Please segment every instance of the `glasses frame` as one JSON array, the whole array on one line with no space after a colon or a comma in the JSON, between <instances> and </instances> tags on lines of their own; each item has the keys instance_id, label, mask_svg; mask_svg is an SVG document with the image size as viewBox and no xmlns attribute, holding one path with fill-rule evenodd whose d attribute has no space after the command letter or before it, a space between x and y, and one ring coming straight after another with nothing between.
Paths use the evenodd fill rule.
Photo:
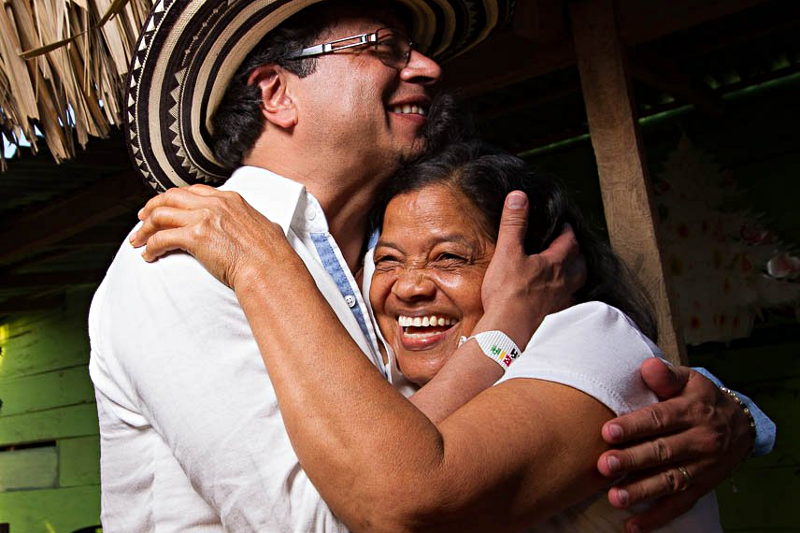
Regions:
<instances>
[{"instance_id":1,"label":"glasses frame","mask_svg":"<svg viewBox=\"0 0 800 533\"><path fill-rule=\"evenodd\" d=\"M415 48L415 43L401 32L389 27L384 27L371 32L349 36L304 48L301 50L285 57L285 59L301 59L326 55L333 54L343 50L362 48L379 44L384 39L379 39L379 33L386 30L390 31L396 38L405 39L408 45L408 51L403 58L403 62L401 66L397 66L392 64L388 64L379 56L379 60L386 65L401 70L407 66L410 59L411 53ZM355 42L338 46L335 45L352 40L356 40Z\"/></svg>"}]
</instances>

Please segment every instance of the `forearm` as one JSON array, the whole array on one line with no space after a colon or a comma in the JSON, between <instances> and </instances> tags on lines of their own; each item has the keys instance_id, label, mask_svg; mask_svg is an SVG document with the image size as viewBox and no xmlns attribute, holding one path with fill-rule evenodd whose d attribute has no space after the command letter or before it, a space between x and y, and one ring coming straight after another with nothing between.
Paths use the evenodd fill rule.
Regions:
<instances>
[{"instance_id":1,"label":"forearm","mask_svg":"<svg viewBox=\"0 0 800 533\"><path fill-rule=\"evenodd\" d=\"M409 399L435 423L440 422L480 393L493 385L505 372L503 367L483 353L476 342L466 342L455 351L437 374ZM509 329L509 325L515 322L513 318L487 314L482 317L471 333L473 335L486 331L499 330L511 335L520 348L524 348L530 337L531 333L544 317L544 314L531 325L519 326Z\"/></svg>"},{"instance_id":2,"label":"forearm","mask_svg":"<svg viewBox=\"0 0 800 533\"><path fill-rule=\"evenodd\" d=\"M308 274L301 272L302 262L287 260L284 267L296 270L292 284L281 283L266 276L258 277L236 292L249 321L277 395L286 427L299 458L325 500L353 529L372 529L370 513L387 513L386 491L394 487L415 487L422 491L437 487L436 480L430 477L441 463L443 455L441 435L429 419L390 386L373 367L340 323ZM284 305L293 301L303 301L303 306ZM400 497L394 508L401 509L404 499ZM411 438L415 446L407 446Z\"/></svg>"},{"instance_id":3,"label":"forearm","mask_svg":"<svg viewBox=\"0 0 800 533\"><path fill-rule=\"evenodd\" d=\"M415 531L420 529L447 531L511 531L553 513L598 489L601 479L589 481L600 442L589 431L583 440L572 438L577 428L566 423L569 416L580 418L575 424L582 428L593 419L579 409L569 415L550 406L547 401L557 402L547 385L529 379L497 392L493 386L488 397L473 402L437 426L388 384L361 353L307 275L297 271L291 286L260 279L237 291L275 389L289 436L303 467L333 511L354 531ZM461 346L465 362L489 363L491 371L501 367L480 353L474 341ZM598 427L608 417L607 410L589 404ZM562 454L567 443L575 455L551 465L553 454ZM303 307L280 304L302 299ZM572 409L577 404L571 399L562 403ZM473 397L482 384L465 396ZM548 482L533 479L533 472ZM503 446L497 446L501 434Z\"/></svg>"}]
</instances>

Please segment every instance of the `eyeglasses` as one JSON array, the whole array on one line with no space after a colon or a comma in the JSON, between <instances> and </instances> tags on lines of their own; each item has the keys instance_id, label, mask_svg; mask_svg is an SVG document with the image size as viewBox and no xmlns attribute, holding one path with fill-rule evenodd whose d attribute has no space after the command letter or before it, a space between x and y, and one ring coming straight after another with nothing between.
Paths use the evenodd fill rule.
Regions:
<instances>
[{"instance_id":1,"label":"eyeglasses","mask_svg":"<svg viewBox=\"0 0 800 533\"><path fill-rule=\"evenodd\" d=\"M409 63L411 52L414 47L414 43L398 31L390 28L381 28L374 32L355 35L308 47L286 57L285 59L299 59L337 53L344 50L371 47L381 62L387 66L400 70L404 69Z\"/></svg>"}]
</instances>

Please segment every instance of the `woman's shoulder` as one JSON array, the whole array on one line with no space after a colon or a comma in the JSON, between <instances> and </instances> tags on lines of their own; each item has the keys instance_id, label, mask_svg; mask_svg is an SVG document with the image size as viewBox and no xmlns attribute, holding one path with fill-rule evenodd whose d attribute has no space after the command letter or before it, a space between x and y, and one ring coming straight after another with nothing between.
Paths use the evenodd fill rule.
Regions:
<instances>
[{"instance_id":1,"label":"woman's shoulder","mask_svg":"<svg viewBox=\"0 0 800 533\"><path fill-rule=\"evenodd\" d=\"M502 381L515 378L534 378L561 383L583 391L599 400L617 414L622 414L653 402L655 398L646 388L640 378L639 369L642 362L648 358L662 355L658 347L637 328L631 319L618 309L601 302L585 302L548 316L539 327L521 356L507 372Z\"/></svg>"},{"instance_id":2,"label":"woman's shoulder","mask_svg":"<svg viewBox=\"0 0 800 533\"><path fill-rule=\"evenodd\" d=\"M597 301L589 301L572 306L559 312L548 315L534 334L529 345L546 343L555 341L560 342L570 341L577 342L603 343L625 342L625 346L629 346L646 351L649 356L664 356L661 351L652 340L642 333L632 319L619 309L603 302Z\"/></svg>"}]
</instances>

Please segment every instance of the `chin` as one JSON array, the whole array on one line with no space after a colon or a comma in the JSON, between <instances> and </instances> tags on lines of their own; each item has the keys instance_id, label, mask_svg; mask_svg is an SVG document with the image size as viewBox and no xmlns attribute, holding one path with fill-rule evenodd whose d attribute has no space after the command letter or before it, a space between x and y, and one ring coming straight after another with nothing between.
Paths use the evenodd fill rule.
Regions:
<instances>
[{"instance_id":1,"label":"chin","mask_svg":"<svg viewBox=\"0 0 800 533\"><path fill-rule=\"evenodd\" d=\"M432 361L421 361L417 360L410 362L406 358L398 356L397 360L399 369L406 379L421 387L428 383L441 369L444 365L445 359L439 359ZM414 354L408 358L415 358ZM419 357L417 352L416 357Z\"/></svg>"}]
</instances>

